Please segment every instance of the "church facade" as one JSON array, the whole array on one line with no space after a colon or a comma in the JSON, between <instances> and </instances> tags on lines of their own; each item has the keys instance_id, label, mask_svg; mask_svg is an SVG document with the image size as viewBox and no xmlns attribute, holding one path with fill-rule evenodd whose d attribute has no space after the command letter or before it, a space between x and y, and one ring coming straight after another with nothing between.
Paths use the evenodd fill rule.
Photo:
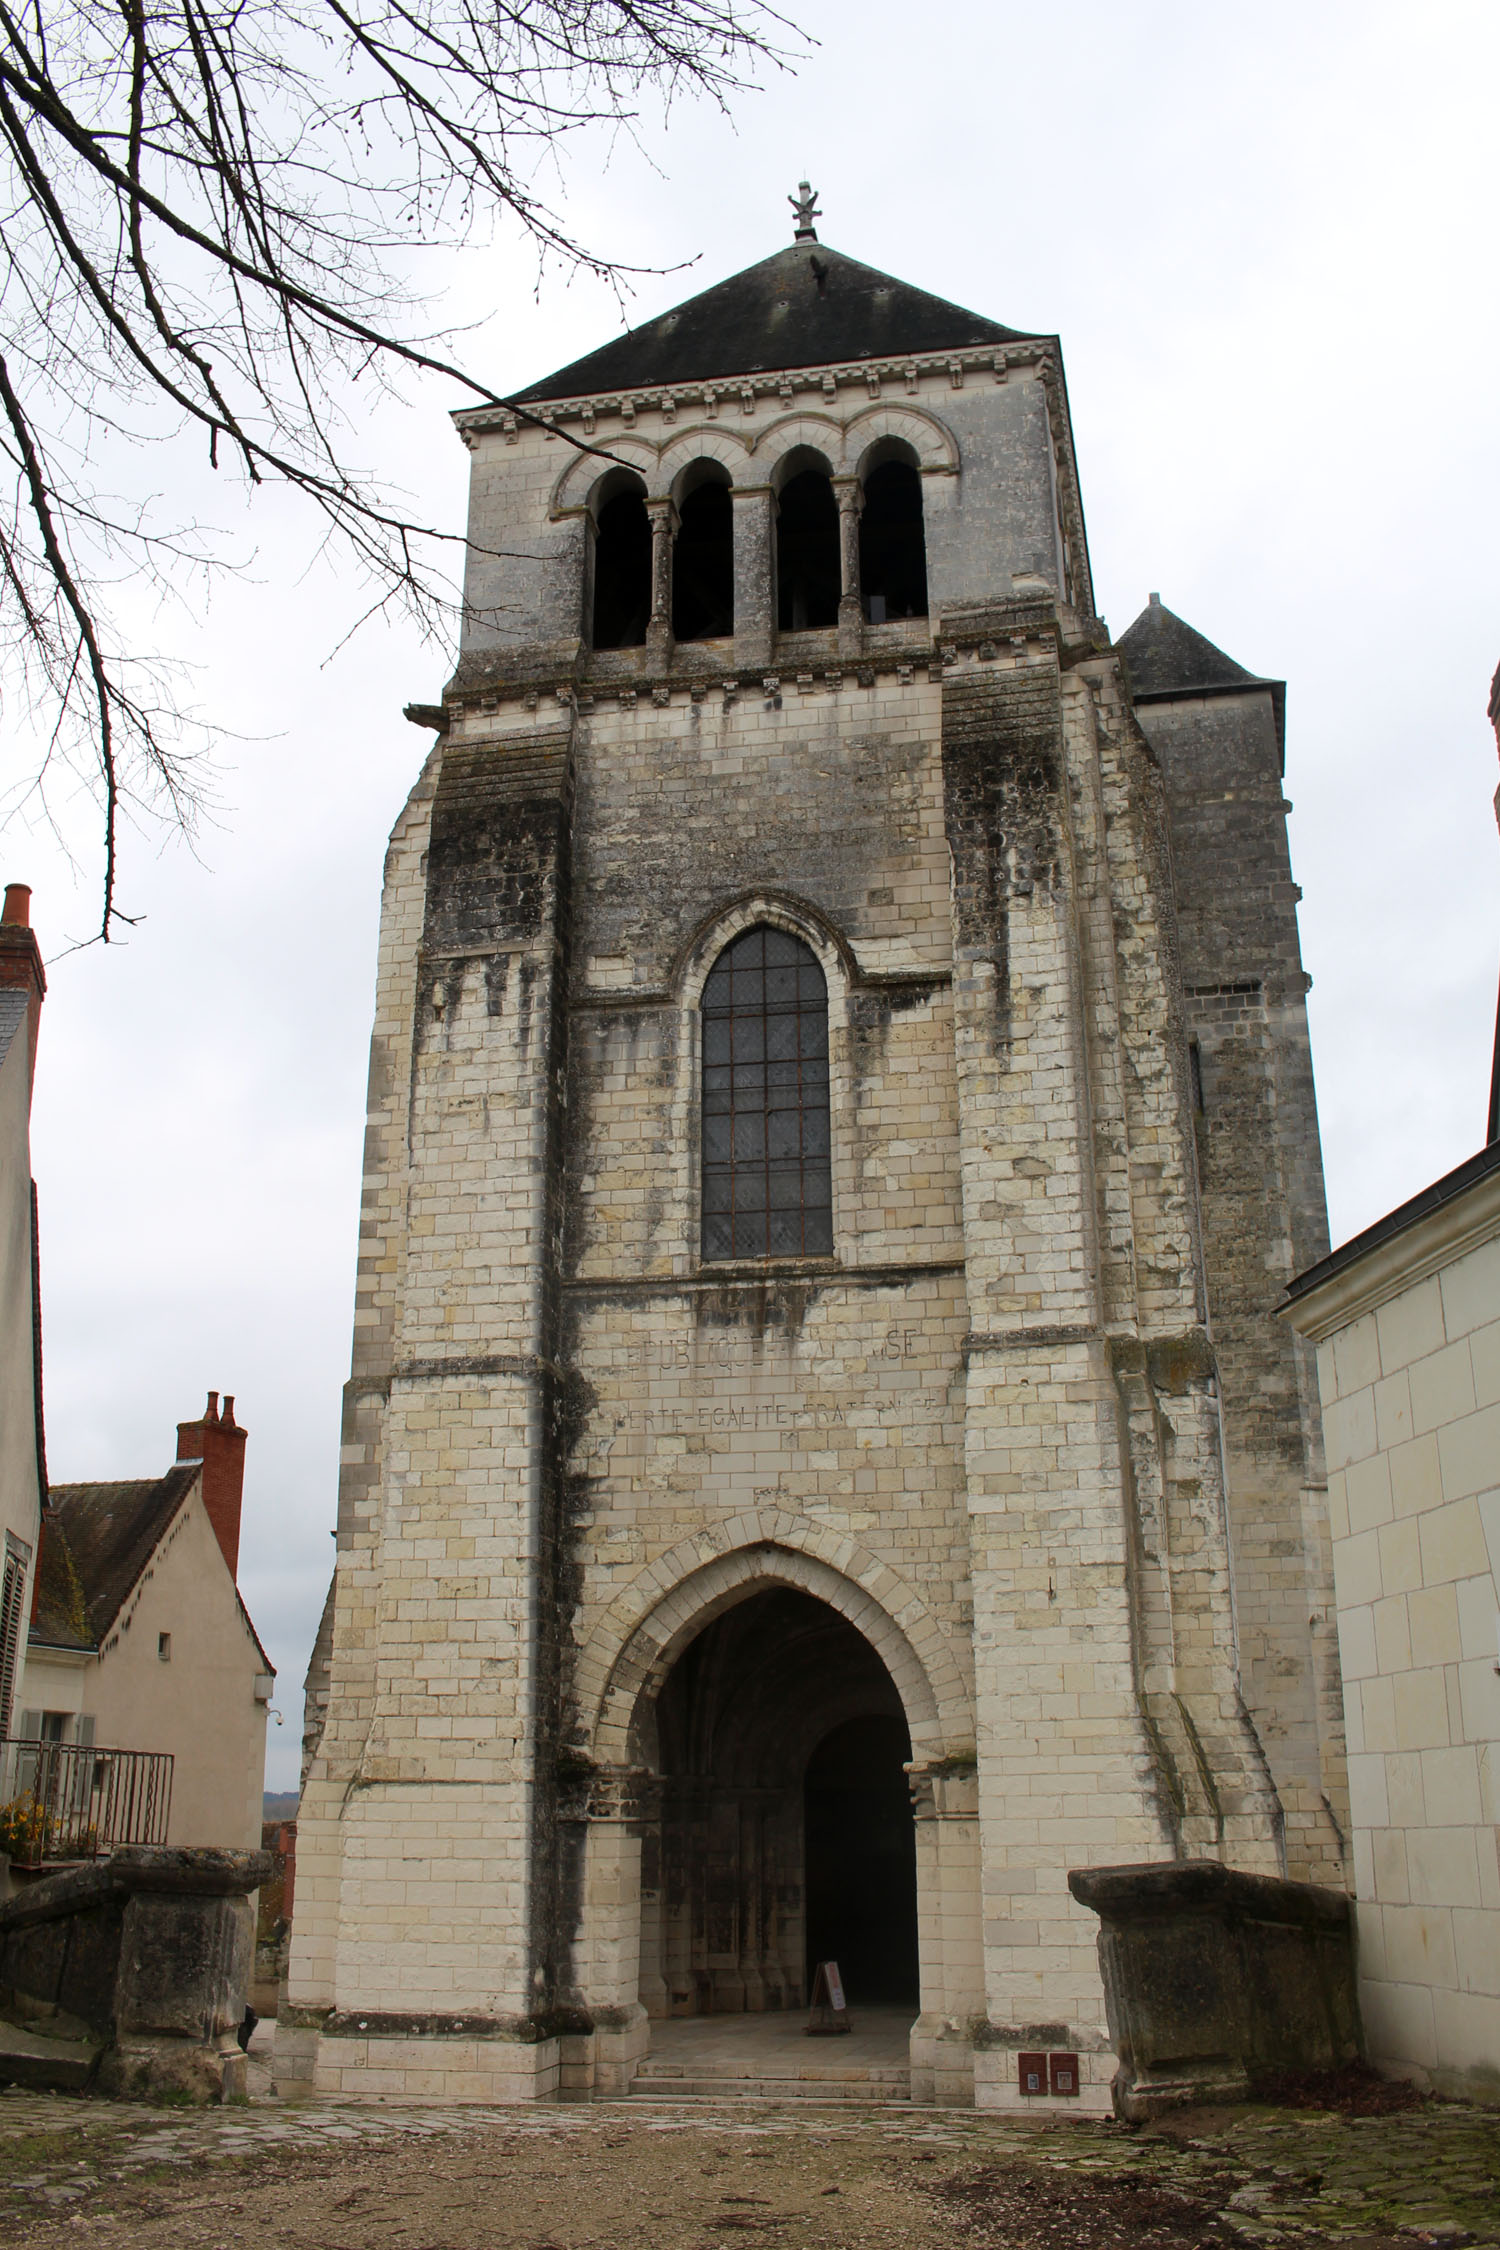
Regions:
<instances>
[{"instance_id":1,"label":"church facade","mask_svg":"<svg viewBox=\"0 0 1500 2250\"><path fill-rule=\"evenodd\" d=\"M386 860L352 1375L346 1399L336 1572L299 1826L298 1911L276 2063L282 2086L501 2100L623 2093L664 2018L804 2008L817 1962L839 1961L851 2004L907 2010L913 2100L1013 2105L1021 2050L1076 2050L1079 2107L1105 2107L1113 2069L1091 1918L1068 1894L1069 1868L1190 1856L1343 1885L1344 1761L1314 1382L1303 1344L1270 1316L1286 1282L1327 1247L1282 773L1282 696L1153 601L1116 648L1096 614L1058 340L1000 327L820 245L804 209L791 247L497 408L457 417L472 460L467 636L425 762Z\"/></svg>"}]
</instances>

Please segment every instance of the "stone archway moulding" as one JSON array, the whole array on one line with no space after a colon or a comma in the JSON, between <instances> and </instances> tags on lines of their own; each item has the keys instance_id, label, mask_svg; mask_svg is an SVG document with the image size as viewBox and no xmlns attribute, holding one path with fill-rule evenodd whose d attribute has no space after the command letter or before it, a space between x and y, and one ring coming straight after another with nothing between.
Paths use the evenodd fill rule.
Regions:
<instances>
[{"instance_id":1,"label":"stone archway moulding","mask_svg":"<svg viewBox=\"0 0 1500 2250\"><path fill-rule=\"evenodd\" d=\"M611 442L613 461L642 475L652 496L664 495L678 475L698 458L713 459L728 471L734 486L772 481L778 463L802 445L824 455L835 474L855 474L873 445L886 436L907 441L925 473L957 473L960 453L952 432L931 413L904 405L871 405L847 419L807 409L784 416L753 435L712 423L676 432L659 445L639 436L623 436ZM561 473L553 488L549 512L553 521L586 506L589 493L609 467L591 455L578 454ZM753 461L754 476L744 474Z\"/></svg>"},{"instance_id":2,"label":"stone archway moulding","mask_svg":"<svg viewBox=\"0 0 1500 2250\"><path fill-rule=\"evenodd\" d=\"M658 448L643 439L623 438L612 444L610 461L601 462L596 456L576 454L554 485L549 513L553 521L562 515L584 509L595 485L614 468L623 467L634 471L641 476L651 492L658 462Z\"/></svg>"},{"instance_id":3,"label":"stone archway moulding","mask_svg":"<svg viewBox=\"0 0 1500 2250\"><path fill-rule=\"evenodd\" d=\"M616 462L637 471L647 483L648 496L665 496L677 475L697 459L712 459L729 471L732 482L741 482L751 442L737 431L709 425L676 433L660 445L638 436L615 439L610 446L611 461L602 462L594 455L576 454L559 476L553 488L549 512L553 520L586 506L591 490Z\"/></svg>"},{"instance_id":4,"label":"stone archway moulding","mask_svg":"<svg viewBox=\"0 0 1500 2250\"><path fill-rule=\"evenodd\" d=\"M871 446L883 437L900 437L910 444L923 470L957 472L960 452L952 433L931 414L899 406L870 406L845 421L821 413L804 411L784 417L756 435L751 446L757 466L757 481L773 481L776 464L802 445L824 454L836 474L853 474Z\"/></svg>"},{"instance_id":5,"label":"stone archway moulding","mask_svg":"<svg viewBox=\"0 0 1500 2250\"><path fill-rule=\"evenodd\" d=\"M884 405L869 407L850 422L845 435L846 461L850 469L862 474L864 462L874 445L886 438L899 438L910 446L923 473L957 473L959 466L959 449L951 431L933 415L902 406Z\"/></svg>"},{"instance_id":6,"label":"stone archway moulding","mask_svg":"<svg viewBox=\"0 0 1500 2250\"><path fill-rule=\"evenodd\" d=\"M715 909L702 919L679 950L665 981L686 1009L700 1006L703 986L722 949L746 930L764 922L806 942L829 980L830 1003L837 992L842 1015L847 990L859 980L858 965L846 937L830 919L811 904L790 893L758 891Z\"/></svg>"},{"instance_id":7,"label":"stone archway moulding","mask_svg":"<svg viewBox=\"0 0 1500 2250\"><path fill-rule=\"evenodd\" d=\"M606 1612L580 1657L577 1676L578 1701L591 1754L603 1765L627 1763L632 1716L642 1691L660 1685L681 1651L713 1618L762 1586L789 1585L815 1596L847 1618L881 1656L902 1700L916 1760L973 1753L974 1723L970 1699L942 1632L916 1592L887 1565L843 1535L781 1510L745 1512L674 1547L639 1575Z\"/></svg>"}]
</instances>

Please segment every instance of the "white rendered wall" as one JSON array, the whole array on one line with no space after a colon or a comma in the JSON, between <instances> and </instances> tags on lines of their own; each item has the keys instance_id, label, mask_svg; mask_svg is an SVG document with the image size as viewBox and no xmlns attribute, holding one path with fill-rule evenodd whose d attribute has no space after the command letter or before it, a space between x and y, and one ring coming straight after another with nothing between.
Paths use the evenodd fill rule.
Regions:
<instances>
[{"instance_id":1,"label":"white rendered wall","mask_svg":"<svg viewBox=\"0 0 1500 2250\"><path fill-rule=\"evenodd\" d=\"M1500 1576L1500 1230L1321 1338L1318 1352L1347 1720L1359 1930L1361 2003L1371 2059L1453 2094L1500 2097L1500 1679L1496 1671ZM1406 1246L1411 1264L1420 1261L1427 1237L1415 1228Z\"/></svg>"}]
</instances>

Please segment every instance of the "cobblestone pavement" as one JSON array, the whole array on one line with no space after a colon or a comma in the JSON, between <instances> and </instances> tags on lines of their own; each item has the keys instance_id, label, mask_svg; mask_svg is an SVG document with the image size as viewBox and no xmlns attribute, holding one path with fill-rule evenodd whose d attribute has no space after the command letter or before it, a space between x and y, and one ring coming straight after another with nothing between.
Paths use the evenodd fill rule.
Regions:
<instances>
[{"instance_id":1,"label":"cobblestone pavement","mask_svg":"<svg viewBox=\"0 0 1500 2250\"><path fill-rule=\"evenodd\" d=\"M1319 2244L1500 2244L1500 2113L1435 2103L1375 2118L1262 2107L1195 2113L1166 2130L1131 2131L1111 2123L1013 2120L963 2111L696 2103L450 2109L334 2101L186 2111L10 2092L0 2093L0 2240L77 2241L76 2228L107 2229L112 2245L205 2243L215 2250L272 2239L322 2245L382 2243L533 2245L533 2250L622 2250L635 2243L729 2250L734 2233L770 2228L787 2244L1130 2241ZM1167 2230L1129 2224L1130 2191L1162 2189L1177 2216ZM1008 2183L1012 2201L984 2202L984 2183ZM748 2182L758 2192L722 2193L703 2182ZM1077 2222L1091 2196L1104 2231ZM1025 2224L1008 2220L1020 2182Z\"/></svg>"}]
</instances>

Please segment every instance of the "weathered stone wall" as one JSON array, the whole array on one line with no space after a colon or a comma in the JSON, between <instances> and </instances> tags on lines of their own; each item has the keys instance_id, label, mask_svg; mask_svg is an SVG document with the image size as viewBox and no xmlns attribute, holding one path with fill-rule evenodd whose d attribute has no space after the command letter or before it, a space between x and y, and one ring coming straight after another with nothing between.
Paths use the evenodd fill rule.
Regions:
<instances>
[{"instance_id":1,"label":"weathered stone wall","mask_svg":"<svg viewBox=\"0 0 1500 2250\"><path fill-rule=\"evenodd\" d=\"M1137 714L1166 774L1187 1030L1198 1051L1196 1136L1210 1324L1221 1379L1242 1677L1283 1809L1287 1872L1296 1879L1342 1884L1348 1876L1342 1709L1315 1379L1308 1347L1272 1315L1286 1282L1326 1253L1328 1236L1302 968L1275 709L1270 688L1254 686L1207 697L1142 703Z\"/></svg>"}]
</instances>

